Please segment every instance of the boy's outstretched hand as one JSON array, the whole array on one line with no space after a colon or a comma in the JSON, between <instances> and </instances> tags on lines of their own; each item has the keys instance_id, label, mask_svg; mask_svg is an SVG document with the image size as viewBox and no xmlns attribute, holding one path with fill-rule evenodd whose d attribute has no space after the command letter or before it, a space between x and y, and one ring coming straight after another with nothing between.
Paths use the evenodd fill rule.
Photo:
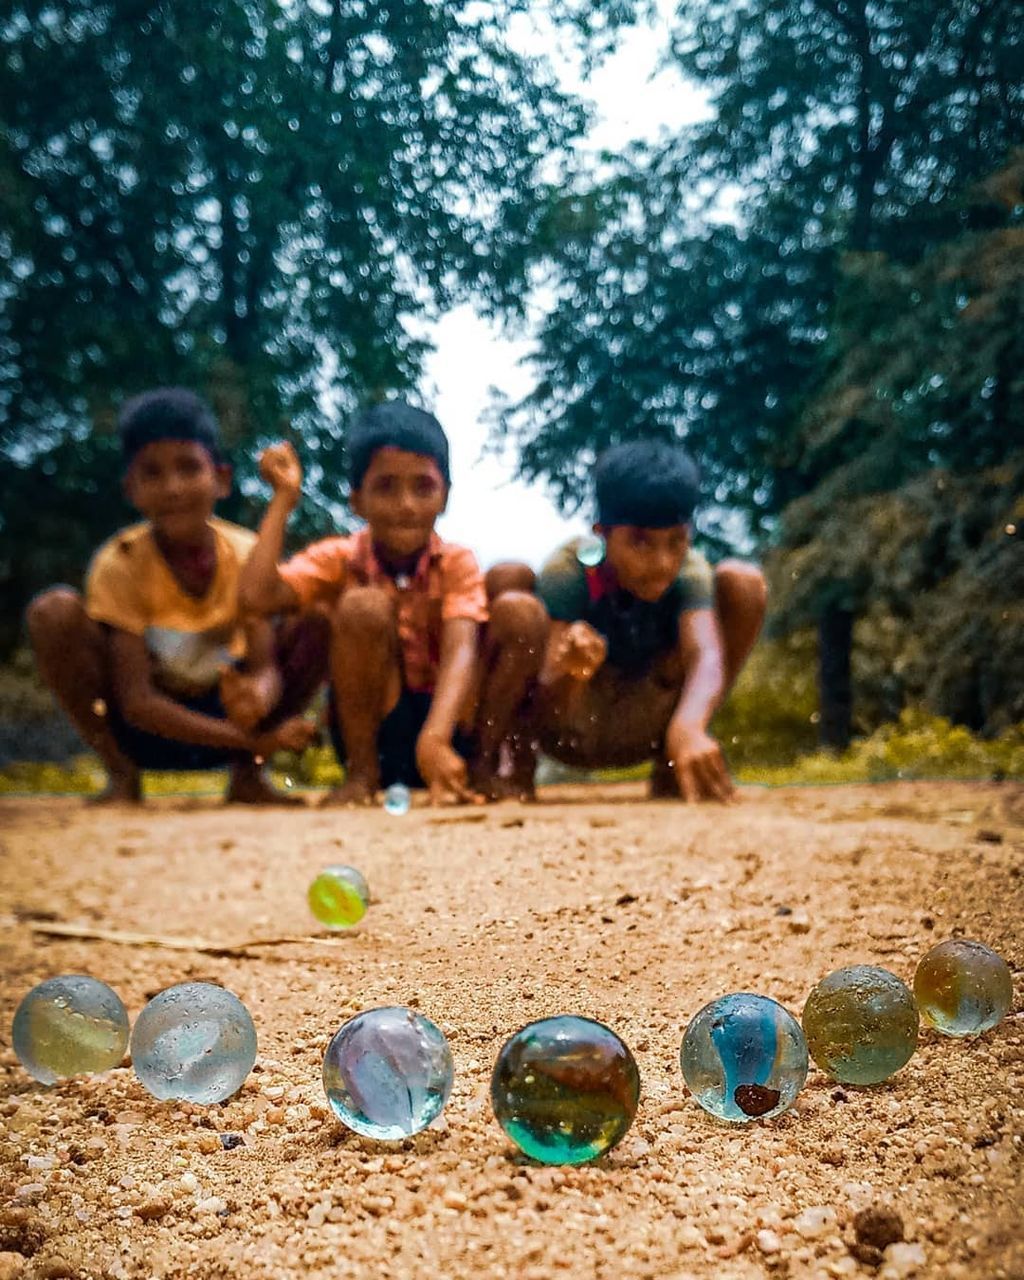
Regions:
<instances>
[{"instance_id":1,"label":"boy's outstretched hand","mask_svg":"<svg viewBox=\"0 0 1024 1280\"><path fill-rule=\"evenodd\" d=\"M279 750L301 752L309 745L316 732L315 726L301 716L295 716L285 720L280 724L255 737L253 741L253 754L268 757Z\"/></svg>"},{"instance_id":2,"label":"boy's outstretched hand","mask_svg":"<svg viewBox=\"0 0 1024 1280\"><path fill-rule=\"evenodd\" d=\"M422 732L416 743L416 761L420 774L429 789L429 804L472 803L483 803L484 798L473 792L469 786L466 762L451 745L435 734Z\"/></svg>"},{"instance_id":3,"label":"boy's outstretched hand","mask_svg":"<svg viewBox=\"0 0 1024 1280\"><path fill-rule=\"evenodd\" d=\"M588 682L603 664L607 655L607 643L602 635L586 622L579 621L569 625L555 643L550 662L550 669L554 675L563 675L582 682Z\"/></svg>"},{"instance_id":4,"label":"boy's outstretched hand","mask_svg":"<svg viewBox=\"0 0 1024 1280\"><path fill-rule=\"evenodd\" d=\"M676 777L682 799L688 803L709 800L725 803L734 799L735 791L720 746L711 736L698 726L671 723L666 736L666 751Z\"/></svg>"},{"instance_id":5,"label":"boy's outstretched hand","mask_svg":"<svg viewBox=\"0 0 1024 1280\"><path fill-rule=\"evenodd\" d=\"M248 732L253 730L272 710L280 693L280 681L276 671L252 673L227 666L220 674L220 693L221 701L229 719L239 727Z\"/></svg>"},{"instance_id":6,"label":"boy's outstretched hand","mask_svg":"<svg viewBox=\"0 0 1024 1280\"><path fill-rule=\"evenodd\" d=\"M259 472L264 481L271 486L275 494L289 500L292 507L298 502L301 495L302 475L302 466L292 445L285 441L271 445L259 455Z\"/></svg>"}]
</instances>

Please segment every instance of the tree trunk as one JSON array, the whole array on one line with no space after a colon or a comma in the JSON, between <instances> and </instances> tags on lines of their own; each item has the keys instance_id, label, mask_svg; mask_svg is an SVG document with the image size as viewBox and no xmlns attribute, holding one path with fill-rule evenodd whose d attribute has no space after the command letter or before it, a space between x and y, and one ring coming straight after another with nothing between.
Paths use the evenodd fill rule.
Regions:
<instances>
[{"instance_id":1,"label":"tree trunk","mask_svg":"<svg viewBox=\"0 0 1024 1280\"><path fill-rule=\"evenodd\" d=\"M845 750L850 744L852 715L851 664L853 614L848 610L832 605L827 607L820 617L818 627L819 680L819 701L820 711L819 740L823 747L838 751Z\"/></svg>"}]
</instances>

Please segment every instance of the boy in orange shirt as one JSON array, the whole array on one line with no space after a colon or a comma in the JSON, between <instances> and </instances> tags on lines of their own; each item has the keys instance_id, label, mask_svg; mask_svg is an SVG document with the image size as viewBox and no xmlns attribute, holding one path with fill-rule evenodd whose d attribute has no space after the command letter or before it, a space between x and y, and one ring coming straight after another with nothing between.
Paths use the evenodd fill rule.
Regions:
<instances>
[{"instance_id":1,"label":"boy in orange shirt","mask_svg":"<svg viewBox=\"0 0 1024 1280\"><path fill-rule=\"evenodd\" d=\"M488 759L495 755L514 707L511 700L540 666L541 644L529 646L529 625L522 615L537 608L535 599L513 592L491 619L481 645L481 631L490 619L484 580L472 551L441 539L433 528L446 505L450 481L448 441L435 417L397 399L359 414L351 425L346 442L351 471L351 508L367 525L353 535L325 538L279 565L287 521L300 496L303 471L289 444L272 445L260 458L261 474L274 490L255 547L242 575L241 590L244 605L261 613L324 611L330 620L331 730L339 760L346 764L346 782L328 797L328 803L369 804L380 787L426 785L432 802L473 802L491 793L491 779L477 770L469 777L482 740Z\"/></svg>"},{"instance_id":2,"label":"boy in orange shirt","mask_svg":"<svg viewBox=\"0 0 1024 1280\"><path fill-rule=\"evenodd\" d=\"M216 423L208 406L190 390L164 387L136 397L125 405L118 421L125 462L124 490L145 521L120 531L97 551L88 570L84 599L70 587L56 587L34 598L26 617L40 673L88 746L97 752L109 772L109 785L100 800L138 802L143 769L187 770L229 767L228 800L254 803L280 799L261 778L261 759L280 749L299 750L308 743L313 729L296 714L315 687L317 637L293 631L279 647L269 622L239 615L238 575L256 540L252 532L213 516L215 503L230 491L231 470L220 453Z\"/></svg>"}]
</instances>

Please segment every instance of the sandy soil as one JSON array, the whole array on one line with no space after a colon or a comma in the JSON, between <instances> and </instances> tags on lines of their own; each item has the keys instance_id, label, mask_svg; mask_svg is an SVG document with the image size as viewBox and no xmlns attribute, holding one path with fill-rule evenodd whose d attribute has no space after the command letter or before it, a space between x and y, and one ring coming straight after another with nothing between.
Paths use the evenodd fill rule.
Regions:
<instances>
[{"instance_id":1,"label":"sandy soil","mask_svg":"<svg viewBox=\"0 0 1024 1280\"><path fill-rule=\"evenodd\" d=\"M806 1277L831 1276L1024 1277L1022 1182L1024 787L1003 783L753 791L731 810L646 804L635 788L548 790L540 806L388 815L226 810L208 802L162 801L137 812L89 810L74 800L14 800L1 803L0 937L0 1277L524 1277ZM910 980L918 957L938 939L961 932L997 947L1014 968L1017 996L1011 1017L981 1041L956 1042L925 1032L915 1059L889 1083L872 1089L839 1088L816 1070L788 1115L739 1129L712 1120L687 1095L677 1063L687 1019L713 996L742 988L772 995L798 1014L814 981L845 963L878 962ZM261 1056L240 1095L215 1108L159 1103L143 1091L129 1068L44 1089L23 1074L10 1048L10 1015L33 983L63 972L89 972L116 987L134 1017L148 996L177 981L206 979L227 985L245 1001L257 1022ZM644 1082L639 1116L620 1148L594 1166L563 1170L536 1166L515 1153L489 1112L489 1074L501 1043L526 1020L571 1010L608 1022L635 1051ZM352 1012L386 1002L415 1004L449 1034L458 1073L453 1096L437 1128L401 1145L373 1146L335 1123L320 1088L320 1058L331 1035ZM329 860L351 861L366 871L377 900L358 931L318 945L303 901L307 881ZM231 954L42 937L34 927L53 919L109 929L183 936L238 950ZM907 1238L889 1246L879 1272L851 1255L855 1213L869 1205L896 1209ZM296 934L286 945L238 944ZM229 1151L218 1137L228 1132L244 1139Z\"/></svg>"}]
</instances>

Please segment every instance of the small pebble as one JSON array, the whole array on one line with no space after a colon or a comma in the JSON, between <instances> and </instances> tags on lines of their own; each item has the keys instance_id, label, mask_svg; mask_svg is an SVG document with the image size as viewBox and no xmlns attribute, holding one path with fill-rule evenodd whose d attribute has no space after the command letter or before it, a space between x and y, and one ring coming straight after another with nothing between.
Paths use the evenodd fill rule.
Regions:
<instances>
[{"instance_id":1,"label":"small pebble","mask_svg":"<svg viewBox=\"0 0 1024 1280\"><path fill-rule=\"evenodd\" d=\"M927 1257L922 1244L898 1242L890 1245L885 1249L883 1266L878 1274L880 1280L902 1280L915 1274L926 1265Z\"/></svg>"},{"instance_id":2,"label":"small pebble","mask_svg":"<svg viewBox=\"0 0 1024 1280\"><path fill-rule=\"evenodd\" d=\"M761 1253L767 1256L778 1254L782 1248L782 1241L775 1231L763 1229L756 1233L755 1242L756 1246Z\"/></svg>"},{"instance_id":3,"label":"small pebble","mask_svg":"<svg viewBox=\"0 0 1024 1280\"><path fill-rule=\"evenodd\" d=\"M803 1210L792 1221L793 1228L803 1239L812 1240L820 1238L834 1228L836 1221L836 1215L834 1209L826 1206L814 1206Z\"/></svg>"}]
</instances>

